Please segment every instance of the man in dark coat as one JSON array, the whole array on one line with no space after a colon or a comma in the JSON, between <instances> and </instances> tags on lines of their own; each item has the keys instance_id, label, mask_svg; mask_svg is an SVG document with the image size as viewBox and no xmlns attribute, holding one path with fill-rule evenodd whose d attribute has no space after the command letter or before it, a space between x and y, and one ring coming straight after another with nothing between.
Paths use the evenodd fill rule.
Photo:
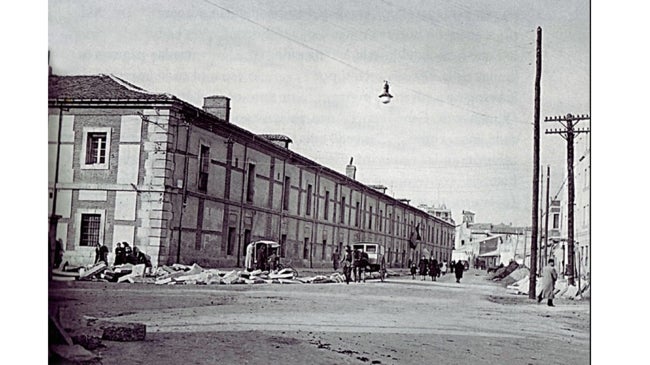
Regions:
<instances>
[{"instance_id":1,"label":"man in dark coat","mask_svg":"<svg viewBox=\"0 0 650 365\"><path fill-rule=\"evenodd\" d=\"M419 262L419 273L421 277L421 280L426 280L426 278L428 267L428 261L424 255L423 254Z\"/></svg>"},{"instance_id":2,"label":"man in dark coat","mask_svg":"<svg viewBox=\"0 0 650 365\"><path fill-rule=\"evenodd\" d=\"M101 243L97 243L95 259L95 264L99 263L100 261L104 262L107 267L108 265L108 260L107 262L108 252L109 252L107 247Z\"/></svg>"},{"instance_id":3,"label":"man in dark coat","mask_svg":"<svg viewBox=\"0 0 650 365\"><path fill-rule=\"evenodd\" d=\"M354 251L353 271L354 269L354 281L357 282L361 282L361 266L360 268L361 262L360 264L361 256L361 250L358 249Z\"/></svg>"},{"instance_id":4,"label":"man in dark coat","mask_svg":"<svg viewBox=\"0 0 650 365\"><path fill-rule=\"evenodd\" d=\"M369 264L369 256L367 252L363 251L362 251L360 255L359 265L361 278L365 283L365 271Z\"/></svg>"},{"instance_id":5,"label":"man in dark coat","mask_svg":"<svg viewBox=\"0 0 650 365\"><path fill-rule=\"evenodd\" d=\"M457 261L459 262L456 262L453 268L456 278L456 282L460 284L460 280L462 277L464 269L464 265L462 261L460 260Z\"/></svg>"},{"instance_id":6,"label":"man in dark coat","mask_svg":"<svg viewBox=\"0 0 650 365\"><path fill-rule=\"evenodd\" d=\"M339 266L340 256L338 250L339 249L335 249L334 253L332 254L332 258L333 270L336 271L337 271Z\"/></svg>"},{"instance_id":7,"label":"man in dark coat","mask_svg":"<svg viewBox=\"0 0 650 365\"><path fill-rule=\"evenodd\" d=\"M439 268L438 263L436 259L432 257L429 262L429 275L431 276L432 280L432 281L436 281L436 279L438 275L438 270Z\"/></svg>"},{"instance_id":8,"label":"man in dark coat","mask_svg":"<svg viewBox=\"0 0 650 365\"><path fill-rule=\"evenodd\" d=\"M120 242L116 242L115 254L114 265L120 265L125 263L125 250Z\"/></svg>"}]
</instances>

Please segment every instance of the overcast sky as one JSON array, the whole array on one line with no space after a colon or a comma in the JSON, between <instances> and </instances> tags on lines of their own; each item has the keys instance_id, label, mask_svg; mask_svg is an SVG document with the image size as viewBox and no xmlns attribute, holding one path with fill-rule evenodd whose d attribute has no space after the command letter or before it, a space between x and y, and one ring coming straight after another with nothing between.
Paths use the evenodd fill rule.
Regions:
<instances>
[{"instance_id":1,"label":"overcast sky","mask_svg":"<svg viewBox=\"0 0 650 365\"><path fill-rule=\"evenodd\" d=\"M351 156L358 169L357 180L367 184L384 184L393 197L411 199L411 205L445 203L459 223L462 209L475 211L477 221L531 226L535 57L536 27L543 27L543 58L541 116L590 113L590 10L588 1L416 1L393 0L331 1L223 1L219 0L155 1L49 1L48 42L53 73L64 75L113 74L150 91L167 92L200 107L204 96L217 94L231 97L231 122L255 133L283 133L294 140L291 149L343 174ZM565 176L565 141L559 135L544 135L545 129L559 126L542 122L541 167L551 166L551 194L555 195ZM389 81L393 101L385 105L379 101L384 79Z\"/></svg>"}]
</instances>

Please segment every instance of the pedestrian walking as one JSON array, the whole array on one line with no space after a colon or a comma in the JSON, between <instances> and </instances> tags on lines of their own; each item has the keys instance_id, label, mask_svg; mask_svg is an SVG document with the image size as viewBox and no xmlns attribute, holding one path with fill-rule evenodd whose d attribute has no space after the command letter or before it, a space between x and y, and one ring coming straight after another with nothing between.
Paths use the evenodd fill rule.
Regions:
<instances>
[{"instance_id":1,"label":"pedestrian walking","mask_svg":"<svg viewBox=\"0 0 650 365\"><path fill-rule=\"evenodd\" d=\"M452 260L449 267L450 273L452 273L452 275L455 271L455 266L456 264L454 260Z\"/></svg>"},{"instance_id":2,"label":"pedestrian walking","mask_svg":"<svg viewBox=\"0 0 650 365\"><path fill-rule=\"evenodd\" d=\"M432 257L429 264L429 273L432 278L432 281L436 281L436 279L439 275L439 265L436 259Z\"/></svg>"},{"instance_id":3,"label":"pedestrian walking","mask_svg":"<svg viewBox=\"0 0 650 365\"><path fill-rule=\"evenodd\" d=\"M338 270L339 266L340 255L339 254L338 249L335 249L334 253L332 254L332 258L333 270L336 271Z\"/></svg>"},{"instance_id":4,"label":"pedestrian walking","mask_svg":"<svg viewBox=\"0 0 650 365\"><path fill-rule=\"evenodd\" d=\"M446 275L447 269L447 261L445 260L444 259L441 265L441 273L443 276Z\"/></svg>"},{"instance_id":5,"label":"pedestrian walking","mask_svg":"<svg viewBox=\"0 0 650 365\"><path fill-rule=\"evenodd\" d=\"M558 274L554 266L554 259L549 259L547 265L543 268L542 273L542 280L541 289L539 294L537 298L539 304L543 299L547 299L547 305L552 307L554 306L553 302L555 287L555 283L557 280Z\"/></svg>"},{"instance_id":6,"label":"pedestrian walking","mask_svg":"<svg viewBox=\"0 0 650 365\"><path fill-rule=\"evenodd\" d=\"M426 280L426 278L428 267L428 261L424 255L422 255L418 265L419 269L419 273L422 281Z\"/></svg>"},{"instance_id":7,"label":"pedestrian walking","mask_svg":"<svg viewBox=\"0 0 650 365\"><path fill-rule=\"evenodd\" d=\"M455 263L452 270L455 274L457 284L458 283L460 283L460 279L462 278L464 269L464 265L462 261L459 260L459 261Z\"/></svg>"},{"instance_id":8,"label":"pedestrian walking","mask_svg":"<svg viewBox=\"0 0 650 365\"><path fill-rule=\"evenodd\" d=\"M417 267L415 263L411 262L410 268L410 272L413 280L415 279L415 276L417 272ZM410 259L409 261L411 261Z\"/></svg>"}]
</instances>

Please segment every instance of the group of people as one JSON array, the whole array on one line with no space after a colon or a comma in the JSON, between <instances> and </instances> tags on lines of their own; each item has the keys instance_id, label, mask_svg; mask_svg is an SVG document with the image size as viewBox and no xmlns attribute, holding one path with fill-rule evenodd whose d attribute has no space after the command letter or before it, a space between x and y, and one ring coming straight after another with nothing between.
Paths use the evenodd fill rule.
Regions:
<instances>
[{"instance_id":1,"label":"group of people","mask_svg":"<svg viewBox=\"0 0 650 365\"><path fill-rule=\"evenodd\" d=\"M135 265L140 264L144 264L146 269L151 268L152 265L150 256L143 252L137 247L132 247L126 242L116 242L114 265L130 264ZM97 243L95 250L95 257L94 264L101 262L108 266L108 259L109 249L101 243Z\"/></svg>"},{"instance_id":2,"label":"group of people","mask_svg":"<svg viewBox=\"0 0 650 365\"><path fill-rule=\"evenodd\" d=\"M413 262L411 264L410 271L413 279L415 279L416 273L419 273L421 280L426 280L427 275L431 276L432 281L436 281L441 275L445 275L447 270L447 264L446 260L440 263L434 258L428 259L423 255L417 265ZM457 283L459 283L465 269L464 264L460 260L451 265L450 269L452 273L455 273Z\"/></svg>"},{"instance_id":3,"label":"group of people","mask_svg":"<svg viewBox=\"0 0 650 365\"><path fill-rule=\"evenodd\" d=\"M351 247L347 244L343 257L339 260L340 255L337 248L332 256L333 266L334 270L337 271L341 263L343 266L343 271L347 285L353 279L354 279L354 282L365 282L365 272L369 264L369 258L368 253L360 249L358 249L353 252ZM352 278L353 274L354 278Z\"/></svg>"},{"instance_id":4,"label":"group of people","mask_svg":"<svg viewBox=\"0 0 650 365\"><path fill-rule=\"evenodd\" d=\"M144 264L146 269L152 267L150 256L143 252L139 248L134 246L133 248L126 242L116 242L114 265L129 264L137 265L138 264Z\"/></svg>"}]
</instances>

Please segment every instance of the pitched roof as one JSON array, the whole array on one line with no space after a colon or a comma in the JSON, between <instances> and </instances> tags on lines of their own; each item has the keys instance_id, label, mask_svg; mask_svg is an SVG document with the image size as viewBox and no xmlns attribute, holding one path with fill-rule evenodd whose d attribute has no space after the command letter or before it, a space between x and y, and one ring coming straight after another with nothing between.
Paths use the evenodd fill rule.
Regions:
<instances>
[{"instance_id":1,"label":"pitched roof","mask_svg":"<svg viewBox=\"0 0 650 365\"><path fill-rule=\"evenodd\" d=\"M176 99L174 96L162 93L153 93L132 84L115 76L99 74L100 75L78 76L68 76L50 75L48 82L48 95L49 99L83 99L120 100L134 99L141 100L169 100Z\"/></svg>"}]
</instances>

